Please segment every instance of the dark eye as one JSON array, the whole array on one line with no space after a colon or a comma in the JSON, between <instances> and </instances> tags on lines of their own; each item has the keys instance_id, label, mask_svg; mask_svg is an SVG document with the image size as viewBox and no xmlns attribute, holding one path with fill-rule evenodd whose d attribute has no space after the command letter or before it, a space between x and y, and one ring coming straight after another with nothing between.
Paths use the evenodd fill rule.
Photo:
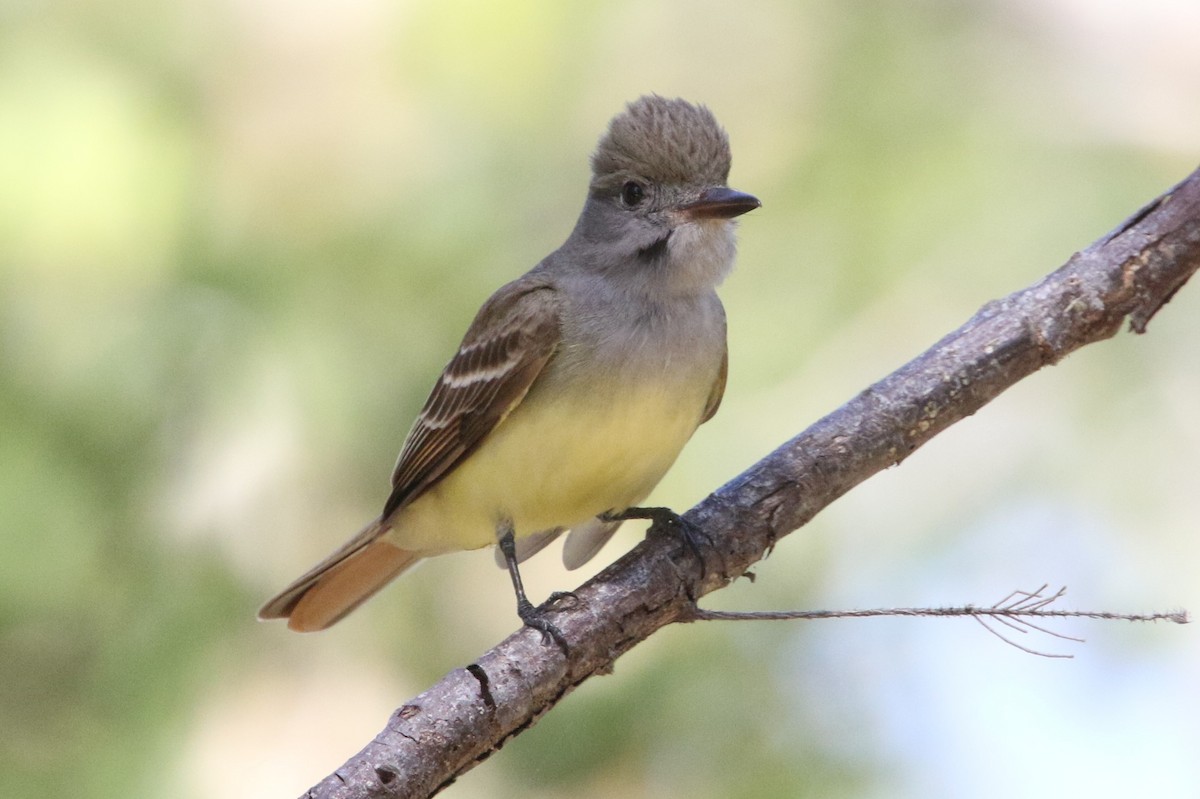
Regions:
<instances>
[{"instance_id":1,"label":"dark eye","mask_svg":"<svg viewBox=\"0 0 1200 799\"><path fill-rule=\"evenodd\" d=\"M644 199L645 193L642 185L634 181L629 181L623 185L621 193L621 199L624 205L631 208L637 206Z\"/></svg>"}]
</instances>

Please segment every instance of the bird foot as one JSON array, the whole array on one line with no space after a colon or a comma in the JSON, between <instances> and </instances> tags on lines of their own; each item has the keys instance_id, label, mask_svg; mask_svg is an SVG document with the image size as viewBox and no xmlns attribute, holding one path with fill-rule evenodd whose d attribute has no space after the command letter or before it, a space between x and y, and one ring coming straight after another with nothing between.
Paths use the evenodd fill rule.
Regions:
<instances>
[{"instance_id":1,"label":"bird foot","mask_svg":"<svg viewBox=\"0 0 1200 799\"><path fill-rule=\"evenodd\" d=\"M632 507L621 511L609 511L599 516L604 521L621 521L633 519L645 519L651 522L646 536L666 536L679 540L685 549L691 552L700 562L701 580L707 575L707 562L705 556L704 545L711 551L715 548L711 538L699 527L671 509L664 507Z\"/></svg>"},{"instance_id":2,"label":"bird foot","mask_svg":"<svg viewBox=\"0 0 1200 799\"><path fill-rule=\"evenodd\" d=\"M553 642L562 652L564 656L569 655L569 647L565 638L560 630L545 617L547 610L533 606L527 599L522 598L518 603L517 613L525 625L541 633L543 643ZM547 604L555 602L562 598L559 594L565 592L556 592L550 599ZM573 594L568 594L573 598Z\"/></svg>"}]
</instances>

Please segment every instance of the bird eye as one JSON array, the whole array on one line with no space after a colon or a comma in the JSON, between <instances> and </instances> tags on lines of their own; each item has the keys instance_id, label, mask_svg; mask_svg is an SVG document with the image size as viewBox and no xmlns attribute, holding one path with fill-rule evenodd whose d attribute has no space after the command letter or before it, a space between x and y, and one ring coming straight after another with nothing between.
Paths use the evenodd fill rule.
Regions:
<instances>
[{"instance_id":1,"label":"bird eye","mask_svg":"<svg viewBox=\"0 0 1200 799\"><path fill-rule=\"evenodd\" d=\"M621 193L621 198L624 205L631 208L636 206L641 203L645 195L644 188L638 183L634 181L629 181L623 185Z\"/></svg>"}]
</instances>

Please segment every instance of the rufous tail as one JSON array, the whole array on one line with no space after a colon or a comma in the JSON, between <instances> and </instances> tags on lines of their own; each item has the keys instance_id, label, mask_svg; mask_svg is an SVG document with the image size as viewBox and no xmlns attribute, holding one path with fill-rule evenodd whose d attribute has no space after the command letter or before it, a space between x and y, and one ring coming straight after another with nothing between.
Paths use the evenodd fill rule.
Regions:
<instances>
[{"instance_id":1,"label":"rufous tail","mask_svg":"<svg viewBox=\"0 0 1200 799\"><path fill-rule=\"evenodd\" d=\"M264 605L258 612L258 618L263 620L286 618L290 629L299 632L311 632L325 629L343 618L401 573L421 559L419 554L398 548L381 538L384 529L378 520L369 525L344 546L298 579Z\"/></svg>"}]
</instances>

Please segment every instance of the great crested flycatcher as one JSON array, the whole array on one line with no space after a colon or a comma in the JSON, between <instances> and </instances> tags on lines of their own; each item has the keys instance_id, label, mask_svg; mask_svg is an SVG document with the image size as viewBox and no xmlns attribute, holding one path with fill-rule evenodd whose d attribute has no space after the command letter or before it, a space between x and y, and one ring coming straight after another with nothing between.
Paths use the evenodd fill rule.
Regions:
<instances>
[{"instance_id":1,"label":"great crested flycatcher","mask_svg":"<svg viewBox=\"0 0 1200 799\"><path fill-rule=\"evenodd\" d=\"M761 206L755 197L726 187L731 158L727 135L707 108L651 95L636 100L612 120L592 159L593 174L582 214L567 241L525 275L504 286L484 303L408 434L392 476L392 490L380 515L343 546L262 606L259 619L287 618L291 630L316 631L332 625L417 561L430 556L500 544L517 592L519 616L528 624L546 630L522 591L517 564L569 529L562 559L572 569L593 557L621 524L611 518L647 498L699 425L714 416L722 397L727 373L726 316L715 289L732 268L735 255L734 218Z\"/></svg>"}]
</instances>

